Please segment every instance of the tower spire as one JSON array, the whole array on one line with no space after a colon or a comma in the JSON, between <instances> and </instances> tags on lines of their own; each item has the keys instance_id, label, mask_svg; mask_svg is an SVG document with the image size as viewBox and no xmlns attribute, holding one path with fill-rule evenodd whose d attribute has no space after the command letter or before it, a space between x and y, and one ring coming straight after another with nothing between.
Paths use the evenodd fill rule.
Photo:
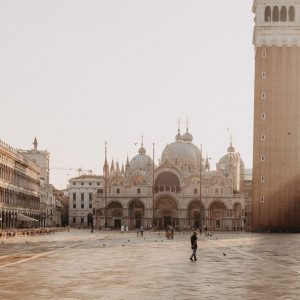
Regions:
<instances>
[{"instance_id":1,"label":"tower spire","mask_svg":"<svg viewBox=\"0 0 300 300\"><path fill-rule=\"evenodd\" d=\"M34 146L34 150L37 150L38 144L37 139L35 136L33 144Z\"/></svg>"}]
</instances>

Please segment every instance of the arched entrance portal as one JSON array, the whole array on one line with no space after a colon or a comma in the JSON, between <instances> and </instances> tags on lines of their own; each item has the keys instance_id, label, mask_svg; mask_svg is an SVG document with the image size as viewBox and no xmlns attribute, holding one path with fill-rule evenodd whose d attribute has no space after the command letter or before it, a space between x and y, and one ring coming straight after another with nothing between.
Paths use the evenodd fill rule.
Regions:
<instances>
[{"instance_id":1,"label":"arched entrance portal","mask_svg":"<svg viewBox=\"0 0 300 300\"><path fill-rule=\"evenodd\" d=\"M172 197L168 196L163 196L156 201L155 206L155 226L159 228L160 229L164 229L168 227L168 226L172 226L175 227L179 225L178 212L178 207L176 202Z\"/></svg>"},{"instance_id":2,"label":"arched entrance portal","mask_svg":"<svg viewBox=\"0 0 300 300\"><path fill-rule=\"evenodd\" d=\"M109 225L115 229L120 229L122 224L123 208L122 204L116 201L114 201L109 204L107 208L108 210L107 214L108 214Z\"/></svg>"},{"instance_id":3,"label":"arched entrance portal","mask_svg":"<svg viewBox=\"0 0 300 300\"><path fill-rule=\"evenodd\" d=\"M144 204L139 200L133 200L129 205L129 211L130 225L131 227L140 228L142 225L142 219L144 215Z\"/></svg>"},{"instance_id":4,"label":"arched entrance portal","mask_svg":"<svg viewBox=\"0 0 300 300\"><path fill-rule=\"evenodd\" d=\"M204 226L204 222L205 212L204 208L202 204L199 200L195 200L191 202L188 207L188 211L189 223L190 227L199 228Z\"/></svg>"},{"instance_id":5,"label":"arched entrance portal","mask_svg":"<svg viewBox=\"0 0 300 300\"><path fill-rule=\"evenodd\" d=\"M225 223L226 213L226 208L224 204L220 202L214 202L210 207L210 218L211 220L210 227L213 229L219 230L226 229Z\"/></svg>"}]
</instances>

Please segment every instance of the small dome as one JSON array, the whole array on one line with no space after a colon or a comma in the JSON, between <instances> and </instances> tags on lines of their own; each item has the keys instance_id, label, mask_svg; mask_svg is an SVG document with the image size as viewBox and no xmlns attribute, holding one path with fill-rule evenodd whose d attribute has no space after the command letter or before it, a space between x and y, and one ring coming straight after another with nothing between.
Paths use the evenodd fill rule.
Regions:
<instances>
[{"instance_id":1,"label":"small dome","mask_svg":"<svg viewBox=\"0 0 300 300\"><path fill-rule=\"evenodd\" d=\"M234 153L235 152L235 148L231 145L233 144L231 142L230 145L227 149L227 152L230 153Z\"/></svg>"},{"instance_id":2,"label":"small dome","mask_svg":"<svg viewBox=\"0 0 300 300\"><path fill-rule=\"evenodd\" d=\"M143 144L139 149L139 153L140 155L145 154L146 154L146 150L143 146Z\"/></svg>"},{"instance_id":3,"label":"small dome","mask_svg":"<svg viewBox=\"0 0 300 300\"><path fill-rule=\"evenodd\" d=\"M175 135L175 140L178 141L182 141L182 137L180 133L180 129L178 129L178 132L176 136Z\"/></svg>"},{"instance_id":4,"label":"small dome","mask_svg":"<svg viewBox=\"0 0 300 300\"><path fill-rule=\"evenodd\" d=\"M144 153L146 153L146 149L145 149L142 144L139 150L139 154L134 157L130 160L130 167L132 171L146 171L147 167L147 165L151 164L152 166L152 160L149 156Z\"/></svg>"},{"instance_id":5,"label":"small dome","mask_svg":"<svg viewBox=\"0 0 300 300\"><path fill-rule=\"evenodd\" d=\"M182 141L190 143L193 141L193 136L188 132L188 128L186 132L186 133L182 135Z\"/></svg>"}]
</instances>

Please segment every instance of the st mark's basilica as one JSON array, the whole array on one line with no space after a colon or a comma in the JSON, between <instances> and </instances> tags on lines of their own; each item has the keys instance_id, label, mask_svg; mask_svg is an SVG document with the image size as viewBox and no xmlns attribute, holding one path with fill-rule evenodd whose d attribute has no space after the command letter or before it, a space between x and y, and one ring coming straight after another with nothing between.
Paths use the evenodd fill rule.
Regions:
<instances>
[{"instance_id":1,"label":"st mark's basilica","mask_svg":"<svg viewBox=\"0 0 300 300\"><path fill-rule=\"evenodd\" d=\"M206 226L210 230L244 230L250 226L251 202L251 189L252 181L249 170L245 170L244 164L239 153L235 150L231 141L226 154L216 163L216 170L211 170L208 157L202 157L202 150L193 143L193 137L188 128L182 136L179 129L174 142L167 145L163 151L158 165L154 165L153 160L144 147L142 142L137 155L131 159L127 158L126 165L122 166L112 161L110 167L105 159L103 171L105 180L103 188L97 190L94 200L95 224L96 228L102 228L106 226L112 228L119 228L123 225L132 229L140 227L149 228L153 226L159 229L165 228L169 225L177 229L197 228Z\"/></svg>"}]
</instances>

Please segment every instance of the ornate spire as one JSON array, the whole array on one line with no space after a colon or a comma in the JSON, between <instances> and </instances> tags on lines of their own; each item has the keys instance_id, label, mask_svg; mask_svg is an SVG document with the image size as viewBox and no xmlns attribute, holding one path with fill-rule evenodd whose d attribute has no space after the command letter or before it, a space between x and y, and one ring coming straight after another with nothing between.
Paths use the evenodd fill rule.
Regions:
<instances>
[{"instance_id":1,"label":"ornate spire","mask_svg":"<svg viewBox=\"0 0 300 300\"><path fill-rule=\"evenodd\" d=\"M228 153L234 153L235 151L235 149L232 144L232 134L230 134L230 145L227 149Z\"/></svg>"},{"instance_id":2,"label":"ornate spire","mask_svg":"<svg viewBox=\"0 0 300 300\"><path fill-rule=\"evenodd\" d=\"M111 164L110 168L110 172L114 172L115 170L115 166L113 158Z\"/></svg>"},{"instance_id":3,"label":"ornate spire","mask_svg":"<svg viewBox=\"0 0 300 300\"><path fill-rule=\"evenodd\" d=\"M116 165L116 172L119 173L120 173L120 170L119 163L117 160Z\"/></svg>"},{"instance_id":4,"label":"ornate spire","mask_svg":"<svg viewBox=\"0 0 300 300\"><path fill-rule=\"evenodd\" d=\"M145 155L146 154L146 150L143 146L143 135L142 133L141 140L141 147L139 149L139 154L141 155Z\"/></svg>"},{"instance_id":5,"label":"ornate spire","mask_svg":"<svg viewBox=\"0 0 300 300\"><path fill-rule=\"evenodd\" d=\"M207 155L204 168L205 171L209 171L210 169L209 159Z\"/></svg>"},{"instance_id":6,"label":"ornate spire","mask_svg":"<svg viewBox=\"0 0 300 300\"><path fill-rule=\"evenodd\" d=\"M103 173L106 175L109 171L109 166L107 160L107 142L105 142L105 160L103 168Z\"/></svg>"},{"instance_id":7,"label":"ornate spire","mask_svg":"<svg viewBox=\"0 0 300 300\"><path fill-rule=\"evenodd\" d=\"M129 158L127 154L126 165L126 169L129 168L130 168Z\"/></svg>"},{"instance_id":8,"label":"ornate spire","mask_svg":"<svg viewBox=\"0 0 300 300\"><path fill-rule=\"evenodd\" d=\"M122 161L121 174L124 174L125 172L124 165Z\"/></svg>"},{"instance_id":9,"label":"ornate spire","mask_svg":"<svg viewBox=\"0 0 300 300\"><path fill-rule=\"evenodd\" d=\"M38 144L37 139L35 136L33 144L34 146L34 150L37 150Z\"/></svg>"}]
</instances>

